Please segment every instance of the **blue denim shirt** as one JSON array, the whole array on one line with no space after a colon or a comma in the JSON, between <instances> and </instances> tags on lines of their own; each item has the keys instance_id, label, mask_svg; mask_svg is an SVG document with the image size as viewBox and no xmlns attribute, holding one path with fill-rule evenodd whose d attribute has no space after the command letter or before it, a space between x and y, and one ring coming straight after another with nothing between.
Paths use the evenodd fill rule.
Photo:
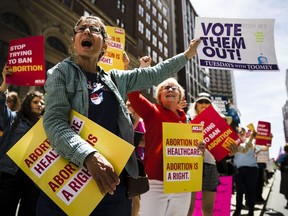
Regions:
<instances>
[{"instance_id":1,"label":"blue denim shirt","mask_svg":"<svg viewBox=\"0 0 288 216\"><path fill-rule=\"evenodd\" d=\"M70 161L80 166L83 166L85 158L91 153L96 150L91 146L70 128L69 123L69 113L72 108L86 117L88 116L88 96L87 81L84 73L72 58L67 58L50 69L47 73L47 80L45 84L45 102L46 106L43 118L44 129L51 144L60 155ZM101 70L100 75L101 80L114 92L120 106L114 108L118 110L119 115L117 122L120 132L119 136L129 143L133 144L133 128L125 102L127 93L138 90L146 89L158 84L166 79L170 77L184 67L187 62L187 60L183 53L172 58L162 62L153 67L145 68L138 68L131 70L112 70L107 73ZM135 178L138 174L138 168L135 154L132 154L125 167L128 173Z\"/></svg>"}]
</instances>

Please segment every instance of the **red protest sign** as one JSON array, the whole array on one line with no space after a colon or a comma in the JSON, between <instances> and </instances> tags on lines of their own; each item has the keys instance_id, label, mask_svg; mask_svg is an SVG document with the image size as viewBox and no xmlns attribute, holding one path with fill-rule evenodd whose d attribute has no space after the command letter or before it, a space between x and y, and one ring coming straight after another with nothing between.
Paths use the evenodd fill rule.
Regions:
<instances>
[{"instance_id":1,"label":"red protest sign","mask_svg":"<svg viewBox=\"0 0 288 216\"><path fill-rule=\"evenodd\" d=\"M45 71L44 46L44 36L32 36L29 37L12 40L9 43L7 65L11 67L14 73L12 76L7 76L7 83L9 84L25 86L43 86L45 82L46 78Z\"/></svg>"},{"instance_id":2,"label":"red protest sign","mask_svg":"<svg viewBox=\"0 0 288 216\"><path fill-rule=\"evenodd\" d=\"M272 143L271 130L271 124L269 122L259 121L258 122L257 129L257 133L256 137L255 144L260 145L264 145L270 147Z\"/></svg>"},{"instance_id":3,"label":"red protest sign","mask_svg":"<svg viewBox=\"0 0 288 216\"><path fill-rule=\"evenodd\" d=\"M212 105L209 106L195 118L190 123L196 124L200 124L204 125L204 140L206 144L206 149L209 150L216 160L219 161L226 157L230 152L228 148L232 143L236 142L238 146L241 142L241 140L237 134L218 113L213 107Z\"/></svg>"}]
</instances>

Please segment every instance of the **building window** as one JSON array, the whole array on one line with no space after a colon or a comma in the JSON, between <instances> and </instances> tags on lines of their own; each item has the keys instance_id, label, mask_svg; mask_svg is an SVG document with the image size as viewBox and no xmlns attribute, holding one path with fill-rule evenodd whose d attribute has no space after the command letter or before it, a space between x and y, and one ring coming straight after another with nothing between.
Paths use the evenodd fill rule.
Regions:
<instances>
[{"instance_id":1,"label":"building window","mask_svg":"<svg viewBox=\"0 0 288 216\"><path fill-rule=\"evenodd\" d=\"M164 31L163 38L164 41L167 45L168 41L168 37L166 33Z\"/></svg>"},{"instance_id":2,"label":"building window","mask_svg":"<svg viewBox=\"0 0 288 216\"><path fill-rule=\"evenodd\" d=\"M126 5L123 3L122 5L121 12L124 13L126 12Z\"/></svg>"},{"instance_id":3,"label":"building window","mask_svg":"<svg viewBox=\"0 0 288 216\"><path fill-rule=\"evenodd\" d=\"M146 0L146 6L149 10L151 8L151 4L150 0Z\"/></svg>"},{"instance_id":4,"label":"building window","mask_svg":"<svg viewBox=\"0 0 288 216\"><path fill-rule=\"evenodd\" d=\"M152 37L152 44L155 46L153 47L157 47L157 38L154 34Z\"/></svg>"},{"instance_id":5,"label":"building window","mask_svg":"<svg viewBox=\"0 0 288 216\"><path fill-rule=\"evenodd\" d=\"M163 11L162 9L164 17L167 17L168 13L168 11L166 7L164 5L163 7Z\"/></svg>"},{"instance_id":6,"label":"building window","mask_svg":"<svg viewBox=\"0 0 288 216\"><path fill-rule=\"evenodd\" d=\"M144 34L144 23L143 25L142 21L139 20L138 23L138 31L142 34Z\"/></svg>"},{"instance_id":7,"label":"building window","mask_svg":"<svg viewBox=\"0 0 288 216\"><path fill-rule=\"evenodd\" d=\"M159 12L158 14L158 20L161 24L162 22L162 16Z\"/></svg>"},{"instance_id":8,"label":"building window","mask_svg":"<svg viewBox=\"0 0 288 216\"><path fill-rule=\"evenodd\" d=\"M158 0L158 7L161 11L162 9L162 1L160 0Z\"/></svg>"},{"instance_id":9,"label":"building window","mask_svg":"<svg viewBox=\"0 0 288 216\"><path fill-rule=\"evenodd\" d=\"M120 9L121 7L121 0L117 0L117 9Z\"/></svg>"},{"instance_id":10,"label":"building window","mask_svg":"<svg viewBox=\"0 0 288 216\"><path fill-rule=\"evenodd\" d=\"M159 59L158 62L162 62L163 60L164 59L160 56L157 58Z\"/></svg>"},{"instance_id":11,"label":"building window","mask_svg":"<svg viewBox=\"0 0 288 216\"><path fill-rule=\"evenodd\" d=\"M125 24L121 19L117 18L116 21L116 25L120 27L121 28L125 28Z\"/></svg>"},{"instance_id":12,"label":"building window","mask_svg":"<svg viewBox=\"0 0 288 216\"><path fill-rule=\"evenodd\" d=\"M144 17L144 9L142 5L139 5L138 12L141 17Z\"/></svg>"},{"instance_id":13,"label":"building window","mask_svg":"<svg viewBox=\"0 0 288 216\"><path fill-rule=\"evenodd\" d=\"M152 54L152 59L154 63L157 63L158 62L157 59L158 61L157 56L157 51L156 53L153 49Z\"/></svg>"},{"instance_id":14,"label":"building window","mask_svg":"<svg viewBox=\"0 0 288 216\"><path fill-rule=\"evenodd\" d=\"M151 32L147 27L146 30L146 37L149 42L151 39Z\"/></svg>"},{"instance_id":15,"label":"building window","mask_svg":"<svg viewBox=\"0 0 288 216\"><path fill-rule=\"evenodd\" d=\"M168 48L166 47L164 47L164 55L167 59L168 55Z\"/></svg>"},{"instance_id":16,"label":"building window","mask_svg":"<svg viewBox=\"0 0 288 216\"><path fill-rule=\"evenodd\" d=\"M18 16L11 13L3 13L2 15L1 13L0 19L1 21L15 29L27 34L27 35L31 35L31 33L28 27L24 21L19 17Z\"/></svg>"},{"instance_id":17,"label":"building window","mask_svg":"<svg viewBox=\"0 0 288 216\"><path fill-rule=\"evenodd\" d=\"M125 23L122 21L120 25L121 28L125 29Z\"/></svg>"},{"instance_id":18,"label":"building window","mask_svg":"<svg viewBox=\"0 0 288 216\"><path fill-rule=\"evenodd\" d=\"M163 32L161 27L159 25L158 30L158 34L161 39L162 37L162 32Z\"/></svg>"},{"instance_id":19,"label":"building window","mask_svg":"<svg viewBox=\"0 0 288 216\"><path fill-rule=\"evenodd\" d=\"M158 44L158 48L161 53L163 52L163 45L161 41L159 41Z\"/></svg>"},{"instance_id":20,"label":"building window","mask_svg":"<svg viewBox=\"0 0 288 216\"><path fill-rule=\"evenodd\" d=\"M151 56L151 47L147 45L146 48L146 55Z\"/></svg>"},{"instance_id":21,"label":"building window","mask_svg":"<svg viewBox=\"0 0 288 216\"><path fill-rule=\"evenodd\" d=\"M123 13L127 12L126 11L126 6L124 2L122 1L124 0L117 0L117 9L121 11Z\"/></svg>"},{"instance_id":22,"label":"building window","mask_svg":"<svg viewBox=\"0 0 288 216\"><path fill-rule=\"evenodd\" d=\"M157 17L157 10L155 6L152 6L152 12L153 16Z\"/></svg>"},{"instance_id":23,"label":"building window","mask_svg":"<svg viewBox=\"0 0 288 216\"><path fill-rule=\"evenodd\" d=\"M168 24L166 20L164 18L163 21L163 26L165 30L167 30Z\"/></svg>"},{"instance_id":24,"label":"building window","mask_svg":"<svg viewBox=\"0 0 288 216\"><path fill-rule=\"evenodd\" d=\"M151 18L149 13L146 13L146 24L147 22L150 26L151 20Z\"/></svg>"},{"instance_id":25,"label":"building window","mask_svg":"<svg viewBox=\"0 0 288 216\"><path fill-rule=\"evenodd\" d=\"M46 41L49 46L52 47L62 53L66 55L68 54L68 52L65 46L58 38L54 37L48 37Z\"/></svg>"},{"instance_id":26,"label":"building window","mask_svg":"<svg viewBox=\"0 0 288 216\"><path fill-rule=\"evenodd\" d=\"M157 29L157 24L155 20L152 20L152 28L156 33Z\"/></svg>"}]
</instances>

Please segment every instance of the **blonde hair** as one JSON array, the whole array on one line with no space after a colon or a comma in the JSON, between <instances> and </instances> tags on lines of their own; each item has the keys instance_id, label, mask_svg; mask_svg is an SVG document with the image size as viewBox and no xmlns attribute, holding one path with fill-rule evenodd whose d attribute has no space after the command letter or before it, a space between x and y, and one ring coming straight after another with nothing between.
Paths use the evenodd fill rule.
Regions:
<instances>
[{"instance_id":1,"label":"blonde hair","mask_svg":"<svg viewBox=\"0 0 288 216\"><path fill-rule=\"evenodd\" d=\"M21 101L19 97L17 92L11 91L12 92L8 92L7 99L5 100L10 100L12 102L9 107L10 110L13 111L18 111L20 109L21 105Z\"/></svg>"},{"instance_id":2,"label":"blonde hair","mask_svg":"<svg viewBox=\"0 0 288 216\"><path fill-rule=\"evenodd\" d=\"M158 104L161 104L161 94L163 90L163 87L168 84L172 84L179 87L179 94L180 92L179 98L179 102L180 102L182 98L183 98L185 94L185 90L184 89L178 82L175 78L169 78L165 80L157 86L156 93L156 100Z\"/></svg>"}]
</instances>

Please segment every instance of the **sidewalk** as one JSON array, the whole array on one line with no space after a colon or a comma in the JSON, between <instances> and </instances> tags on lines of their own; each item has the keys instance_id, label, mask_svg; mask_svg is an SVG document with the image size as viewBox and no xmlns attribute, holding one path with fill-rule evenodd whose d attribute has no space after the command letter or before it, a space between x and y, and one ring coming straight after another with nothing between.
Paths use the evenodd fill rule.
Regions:
<instances>
[{"instance_id":1,"label":"sidewalk","mask_svg":"<svg viewBox=\"0 0 288 216\"><path fill-rule=\"evenodd\" d=\"M285 209L286 201L285 196L279 193L280 186L281 174L279 170L277 170L274 175L274 181L269 194L266 204L265 209L263 212L263 216L273 215L276 216L287 216L288 214L288 209Z\"/></svg>"},{"instance_id":2,"label":"sidewalk","mask_svg":"<svg viewBox=\"0 0 288 216\"><path fill-rule=\"evenodd\" d=\"M262 196L264 200L267 200L268 197L272 186L275 178L275 173L272 178L269 179L268 184L267 184L264 186ZM265 207L266 203L262 203L264 204L257 204L255 205L254 216L263 216L263 212L265 212ZM231 204L231 213L230 215L232 216L236 208L236 191L233 195L232 193ZM248 209L242 209L241 211L241 215L248 215ZM283 199L285 198L283 197L282 197ZM243 203L244 205L244 200ZM286 215L288 215L287 213Z\"/></svg>"}]
</instances>

